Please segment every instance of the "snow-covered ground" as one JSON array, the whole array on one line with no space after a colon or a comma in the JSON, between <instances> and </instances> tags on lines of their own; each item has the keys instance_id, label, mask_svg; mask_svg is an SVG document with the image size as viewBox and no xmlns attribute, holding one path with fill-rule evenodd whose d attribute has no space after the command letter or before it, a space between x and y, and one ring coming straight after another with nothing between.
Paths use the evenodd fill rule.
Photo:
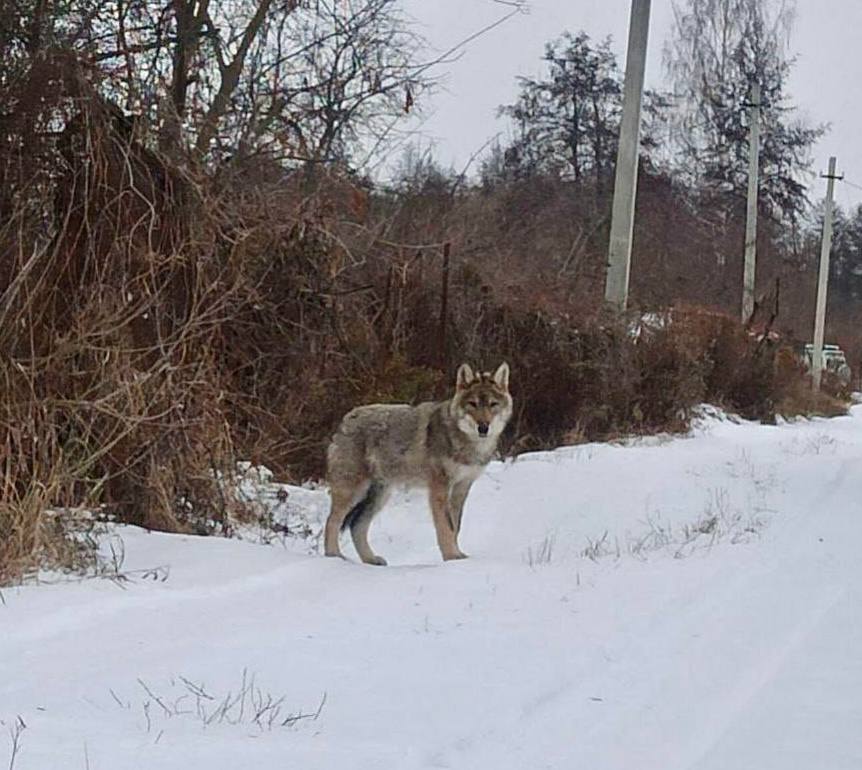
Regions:
<instances>
[{"instance_id":1,"label":"snow-covered ground","mask_svg":"<svg viewBox=\"0 0 862 770\"><path fill-rule=\"evenodd\" d=\"M709 418L688 438L561 449L491 466L467 502L462 545L472 559L441 564L422 493L414 492L393 501L372 529L372 543L392 566L377 568L310 555L305 541L265 546L245 541L168 536L124 528L126 581L92 580L4 589L0 613L0 768L8 766L17 734L14 770L202 768L209 770L316 768L518 768L761 770L862 768L862 406L848 417L769 427ZM325 491L288 489L289 498L318 528L327 508Z\"/></svg>"}]
</instances>

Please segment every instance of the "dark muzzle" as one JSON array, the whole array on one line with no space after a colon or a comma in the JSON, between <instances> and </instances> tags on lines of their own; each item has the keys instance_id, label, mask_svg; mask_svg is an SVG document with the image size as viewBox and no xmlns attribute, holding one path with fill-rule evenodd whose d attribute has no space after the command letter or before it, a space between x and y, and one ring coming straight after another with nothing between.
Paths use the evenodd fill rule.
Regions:
<instances>
[{"instance_id":1,"label":"dark muzzle","mask_svg":"<svg viewBox=\"0 0 862 770\"><path fill-rule=\"evenodd\" d=\"M485 422L477 422L478 431L481 436L487 436L489 429L489 424Z\"/></svg>"}]
</instances>

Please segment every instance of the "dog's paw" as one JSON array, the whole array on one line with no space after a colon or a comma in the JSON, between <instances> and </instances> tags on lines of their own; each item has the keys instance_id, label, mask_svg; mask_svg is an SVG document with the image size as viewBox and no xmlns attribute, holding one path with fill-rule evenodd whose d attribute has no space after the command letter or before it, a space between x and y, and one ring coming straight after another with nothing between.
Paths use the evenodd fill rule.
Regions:
<instances>
[{"instance_id":1,"label":"dog's paw","mask_svg":"<svg viewBox=\"0 0 862 770\"><path fill-rule=\"evenodd\" d=\"M457 560L469 558L468 555L459 550L459 551L449 554L444 554L443 557L444 561Z\"/></svg>"},{"instance_id":2,"label":"dog's paw","mask_svg":"<svg viewBox=\"0 0 862 770\"><path fill-rule=\"evenodd\" d=\"M387 561L382 556L374 555L366 559L363 559L363 562L370 565L379 566L387 566Z\"/></svg>"}]
</instances>

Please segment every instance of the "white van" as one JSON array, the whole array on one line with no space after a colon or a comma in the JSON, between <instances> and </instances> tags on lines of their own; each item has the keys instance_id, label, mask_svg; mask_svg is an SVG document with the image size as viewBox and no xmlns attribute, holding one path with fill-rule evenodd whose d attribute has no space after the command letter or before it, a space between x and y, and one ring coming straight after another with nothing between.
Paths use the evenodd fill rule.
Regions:
<instances>
[{"instance_id":1,"label":"white van","mask_svg":"<svg viewBox=\"0 0 862 770\"><path fill-rule=\"evenodd\" d=\"M844 351L837 345L833 344L824 344L822 354L822 369L831 373L838 377L843 383L849 384L852 377L852 372L847 362ZM812 367L814 345L810 343L804 346L802 359L809 372Z\"/></svg>"}]
</instances>

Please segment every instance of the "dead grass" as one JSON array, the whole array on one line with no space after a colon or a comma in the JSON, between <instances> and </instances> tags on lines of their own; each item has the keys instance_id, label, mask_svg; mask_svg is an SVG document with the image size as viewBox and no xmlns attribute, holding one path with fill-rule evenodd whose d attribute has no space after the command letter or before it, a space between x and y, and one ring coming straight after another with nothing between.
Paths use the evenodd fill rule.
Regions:
<instances>
[{"instance_id":1,"label":"dead grass","mask_svg":"<svg viewBox=\"0 0 862 770\"><path fill-rule=\"evenodd\" d=\"M8 766L9 770L14 770L18 758L22 750L23 744L23 737L24 731L28 728L22 717L18 714L12 724L8 726L10 745L9 764ZM0 726L5 726L4 720L0 720Z\"/></svg>"},{"instance_id":2,"label":"dead grass","mask_svg":"<svg viewBox=\"0 0 862 770\"><path fill-rule=\"evenodd\" d=\"M226 725L255 728L261 732L269 732L276 728L293 727L305 720L318 721L326 702L326 692L322 696L319 704L314 711L287 711L286 697L274 695L260 686L255 675L244 669L237 689L218 695L205 685L180 676L172 680L167 687L157 688L139 678L137 683L145 698L140 704L140 711L146 733L155 735L155 742L159 741L167 723L176 720L190 720L198 722L205 728ZM111 690L110 694L115 704L124 710L133 711L133 701Z\"/></svg>"},{"instance_id":3,"label":"dead grass","mask_svg":"<svg viewBox=\"0 0 862 770\"><path fill-rule=\"evenodd\" d=\"M611 537L606 530L598 539L587 538L587 544L580 553L581 557L596 561L607 558L620 559L623 554L642 560L657 552L667 553L678 559L687 557L698 551L709 549L722 542L733 544L746 543L759 536L764 524L762 517L756 512L746 512L730 507L726 490L710 490L703 512L690 522L674 526L652 515L647 516L641 531L633 534L628 532L621 542L618 536Z\"/></svg>"}]
</instances>

